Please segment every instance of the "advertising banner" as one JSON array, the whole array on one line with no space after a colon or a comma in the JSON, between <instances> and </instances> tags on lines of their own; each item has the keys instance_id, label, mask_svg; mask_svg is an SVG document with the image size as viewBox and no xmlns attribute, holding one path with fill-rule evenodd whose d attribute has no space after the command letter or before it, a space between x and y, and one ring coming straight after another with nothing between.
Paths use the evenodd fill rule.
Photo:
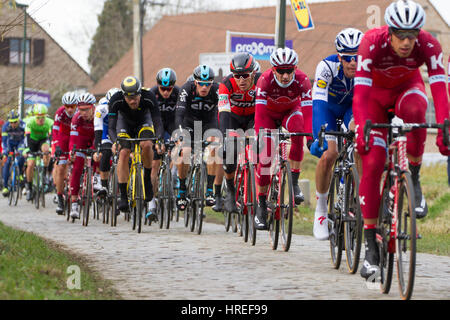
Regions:
<instances>
[{"instance_id":1,"label":"advertising banner","mask_svg":"<svg viewBox=\"0 0 450 320\"><path fill-rule=\"evenodd\" d=\"M24 97L24 101L25 105L32 105L36 103L40 103L44 104L48 107L50 107L51 103L50 96L49 92L47 91L38 90L29 88L25 88Z\"/></svg>"},{"instance_id":2,"label":"advertising banner","mask_svg":"<svg viewBox=\"0 0 450 320\"><path fill-rule=\"evenodd\" d=\"M314 25L313 23L311 14L306 2L306 0L291 0L291 4L292 10L296 23L298 30L298 31L302 31L310 29L314 29Z\"/></svg>"},{"instance_id":3,"label":"advertising banner","mask_svg":"<svg viewBox=\"0 0 450 320\"><path fill-rule=\"evenodd\" d=\"M275 42L274 38L265 38L243 37L239 37L231 36L231 52L247 52L253 55L255 59L260 60L269 60L271 53L276 49ZM293 40L286 40L286 47L293 48Z\"/></svg>"}]
</instances>

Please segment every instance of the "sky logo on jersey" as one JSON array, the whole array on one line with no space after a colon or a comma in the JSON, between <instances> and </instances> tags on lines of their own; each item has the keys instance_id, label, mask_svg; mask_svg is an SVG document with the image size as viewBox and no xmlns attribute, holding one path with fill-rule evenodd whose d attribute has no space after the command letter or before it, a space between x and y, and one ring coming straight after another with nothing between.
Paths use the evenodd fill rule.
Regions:
<instances>
[{"instance_id":1,"label":"sky logo on jersey","mask_svg":"<svg viewBox=\"0 0 450 320\"><path fill-rule=\"evenodd\" d=\"M314 26L310 12L306 2L306 0L291 0L291 5L294 16L298 30L299 31L303 31L309 29L314 29Z\"/></svg>"}]
</instances>

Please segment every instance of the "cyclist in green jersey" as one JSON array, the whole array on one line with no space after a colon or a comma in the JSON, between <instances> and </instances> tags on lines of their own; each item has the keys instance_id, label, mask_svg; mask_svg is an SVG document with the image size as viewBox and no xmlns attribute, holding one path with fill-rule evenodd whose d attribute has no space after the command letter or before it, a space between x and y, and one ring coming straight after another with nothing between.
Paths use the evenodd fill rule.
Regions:
<instances>
[{"instance_id":1,"label":"cyclist in green jersey","mask_svg":"<svg viewBox=\"0 0 450 320\"><path fill-rule=\"evenodd\" d=\"M50 144L49 140L54 121L47 117L47 107L43 104L35 104L33 108L34 116L30 118L26 124L25 132L26 138L26 145L29 152L36 152L41 151L49 154L43 155L44 167L44 174L47 175L48 166L50 159ZM33 195L32 182L34 173L35 161L34 157L32 157L27 159L27 168L26 172L27 184L27 194L26 198L28 202L31 200Z\"/></svg>"}]
</instances>

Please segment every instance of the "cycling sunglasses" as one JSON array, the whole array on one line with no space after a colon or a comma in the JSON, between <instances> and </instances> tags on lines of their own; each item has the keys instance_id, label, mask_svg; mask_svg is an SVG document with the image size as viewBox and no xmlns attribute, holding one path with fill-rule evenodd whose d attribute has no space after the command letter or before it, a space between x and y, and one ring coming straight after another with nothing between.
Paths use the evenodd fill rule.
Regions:
<instances>
[{"instance_id":1,"label":"cycling sunglasses","mask_svg":"<svg viewBox=\"0 0 450 320\"><path fill-rule=\"evenodd\" d=\"M353 61L357 62L357 54L352 55L346 54L340 54L340 57L345 61L348 63L349 63Z\"/></svg>"},{"instance_id":2,"label":"cycling sunglasses","mask_svg":"<svg viewBox=\"0 0 450 320\"><path fill-rule=\"evenodd\" d=\"M75 104L71 105L65 105L65 108L68 108L73 109L77 108L77 105Z\"/></svg>"},{"instance_id":3,"label":"cycling sunglasses","mask_svg":"<svg viewBox=\"0 0 450 320\"><path fill-rule=\"evenodd\" d=\"M161 91L171 91L173 88L173 86L165 87L161 86L159 87Z\"/></svg>"},{"instance_id":4,"label":"cycling sunglasses","mask_svg":"<svg viewBox=\"0 0 450 320\"><path fill-rule=\"evenodd\" d=\"M292 67L288 68L284 68L278 67L279 68L275 68L276 72L282 75L288 73L286 74L290 74L296 69Z\"/></svg>"},{"instance_id":5,"label":"cycling sunglasses","mask_svg":"<svg viewBox=\"0 0 450 320\"><path fill-rule=\"evenodd\" d=\"M407 38L410 40L413 40L417 38L419 34L420 30L416 29L408 30L396 29L392 28L391 30L392 32L398 39L403 40Z\"/></svg>"},{"instance_id":6,"label":"cycling sunglasses","mask_svg":"<svg viewBox=\"0 0 450 320\"><path fill-rule=\"evenodd\" d=\"M239 79L243 78L241 79L245 79L249 78L251 74L249 73L246 73L242 74L233 74L233 76L234 78L239 80Z\"/></svg>"},{"instance_id":7,"label":"cycling sunglasses","mask_svg":"<svg viewBox=\"0 0 450 320\"><path fill-rule=\"evenodd\" d=\"M209 86L213 84L213 81L196 81L198 85L203 86L209 87Z\"/></svg>"}]
</instances>

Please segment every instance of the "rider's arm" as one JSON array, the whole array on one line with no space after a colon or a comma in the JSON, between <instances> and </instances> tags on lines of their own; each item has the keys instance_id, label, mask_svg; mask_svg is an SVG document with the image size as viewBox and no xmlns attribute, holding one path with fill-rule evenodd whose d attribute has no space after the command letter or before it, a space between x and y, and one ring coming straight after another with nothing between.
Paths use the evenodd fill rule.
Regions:
<instances>
[{"instance_id":1,"label":"rider's arm","mask_svg":"<svg viewBox=\"0 0 450 320\"><path fill-rule=\"evenodd\" d=\"M314 136L314 140L318 138L318 132L320 131L320 127L324 124L323 118L321 117L322 113L321 111L328 105L328 90L333 78L331 70L323 59L318 65L316 69L315 78L312 91L313 108L312 111L312 132Z\"/></svg>"},{"instance_id":2,"label":"rider's arm","mask_svg":"<svg viewBox=\"0 0 450 320\"><path fill-rule=\"evenodd\" d=\"M189 85L189 81L188 83L184 84L182 88L180 90L180 94L179 94L176 106L175 117L176 128L183 124L183 119L184 119L187 106L187 102L189 98L189 93L188 95L189 89L188 90Z\"/></svg>"},{"instance_id":3,"label":"rider's arm","mask_svg":"<svg viewBox=\"0 0 450 320\"><path fill-rule=\"evenodd\" d=\"M104 118L107 114L107 105L106 108L101 108L104 106L100 105L96 107L94 118L94 144L97 149L100 146L102 138L103 130L103 124Z\"/></svg>"},{"instance_id":4,"label":"rider's arm","mask_svg":"<svg viewBox=\"0 0 450 320\"><path fill-rule=\"evenodd\" d=\"M52 138L53 144L57 145L58 143L59 134L60 130L60 118L58 112L55 115L55 119L53 124L52 133Z\"/></svg>"},{"instance_id":5,"label":"rider's arm","mask_svg":"<svg viewBox=\"0 0 450 320\"><path fill-rule=\"evenodd\" d=\"M1 143L2 147L2 151L4 155L6 155L8 151L8 147L7 149L8 143L8 133L6 132L8 123L7 121L2 127L2 141Z\"/></svg>"},{"instance_id":6,"label":"rider's arm","mask_svg":"<svg viewBox=\"0 0 450 320\"><path fill-rule=\"evenodd\" d=\"M312 133L312 106L311 87L311 83L308 77L306 75L301 84L302 86L301 109L303 114L304 124L304 132L307 133ZM312 138L307 136L307 140L312 140Z\"/></svg>"},{"instance_id":7,"label":"rider's arm","mask_svg":"<svg viewBox=\"0 0 450 320\"><path fill-rule=\"evenodd\" d=\"M222 82L219 86L219 93L218 110L219 114L218 118L219 124L219 128L224 135L226 134L226 130L231 126L229 126L230 112L231 114L230 93L228 87L223 83Z\"/></svg>"},{"instance_id":8,"label":"rider's arm","mask_svg":"<svg viewBox=\"0 0 450 320\"><path fill-rule=\"evenodd\" d=\"M159 108L159 104L156 97L154 93L151 92L149 95L152 105L150 108L150 112L152 120L155 130L155 136L158 138L163 138L164 134L164 128L161 115Z\"/></svg>"},{"instance_id":9,"label":"rider's arm","mask_svg":"<svg viewBox=\"0 0 450 320\"><path fill-rule=\"evenodd\" d=\"M446 88L446 76L443 61L443 55L441 45L434 37L427 33L422 36L426 36L426 40L420 42L424 44L421 48L423 48L425 56L425 62L427 66L430 86L435 108L436 123L443 123L444 119L449 119L449 103Z\"/></svg>"},{"instance_id":10,"label":"rider's arm","mask_svg":"<svg viewBox=\"0 0 450 320\"><path fill-rule=\"evenodd\" d=\"M110 138L113 143L116 142L117 138L116 127L118 115L118 102L112 98L109 103L108 125L108 133Z\"/></svg>"}]
</instances>

